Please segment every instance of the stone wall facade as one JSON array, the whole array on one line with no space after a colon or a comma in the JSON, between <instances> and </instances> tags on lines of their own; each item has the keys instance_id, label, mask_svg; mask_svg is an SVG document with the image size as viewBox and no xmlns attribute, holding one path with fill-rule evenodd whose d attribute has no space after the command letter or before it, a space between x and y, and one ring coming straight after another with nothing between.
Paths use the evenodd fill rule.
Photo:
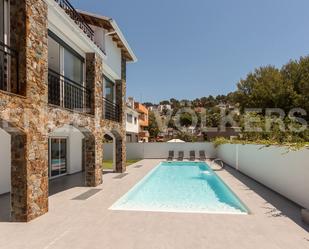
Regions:
<instances>
[{"instance_id":1,"label":"stone wall facade","mask_svg":"<svg viewBox=\"0 0 309 249\"><path fill-rule=\"evenodd\" d=\"M11 41L19 51L21 66L19 72L19 82L18 95L6 92L0 91L0 128L11 134L11 150L12 154L11 167L12 176L11 183L11 215L12 221L25 222L32 220L48 212L48 144L49 134L56 129L69 124L80 130L85 137L84 142L85 156L86 186L94 187L102 183L103 139L106 132L112 132L117 138L117 172L125 172L125 128L124 109L126 85L124 80L117 82L117 102L121 107L122 118L119 123L103 119L103 66L102 58L93 52L86 55L86 84L93 90L91 114L82 113L52 106L48 104L48 24L47 16L48 8L44 1L30 0L11 0L11 13L16 13L14 22L11 27Z\"/></svg>"}]
</instances>

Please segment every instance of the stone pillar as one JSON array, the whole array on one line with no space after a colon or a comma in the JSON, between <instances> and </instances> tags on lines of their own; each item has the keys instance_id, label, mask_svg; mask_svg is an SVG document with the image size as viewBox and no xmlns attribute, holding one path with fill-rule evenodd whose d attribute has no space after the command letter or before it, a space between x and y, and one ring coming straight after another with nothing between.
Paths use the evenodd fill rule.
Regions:
<instances>
[{"instance_id":1,"label":"stone pillar","mask_svg":"<svg viewBox=\"0 0 309 249\"><path fill-rule=\"evenodd\" d=\"M115 134L113 131L116 147L115 145L116 153L116 172L118 173L122 173L126 171L126 143L124 138L125 137L118 134Z\"/></svg>"},{"instance_id":2,"label":"stone pillar","mask_svg":"<svg viewBox=\"0 0 309 249\"><path fill-rule=\"evenodd\" d=\"M96 162L98 154L101 154L97 152L96 138L89 132L85 133L84 131L83 134L85 137L84 141L85 155L85 164L86 186L91 187L95 187L101 184L102 182L102 171L101 167L102 164L100 165Z\"/></svg>"},{"instance_id":3,"label":"stone pillar","mask_svg":"<svg viewBox=\"0 0 309 249\"><path fill-rule=\"evenodd\" d=\"M86 154L86 163L85 167L86 171L86 185L89 186L94 187L102 183L102 174L103 152L103 131L101 128L101 122L103 115L103 65L102 60L99 56L94 53L87 53L86 56L86 81L87 87L91 89L93 93L92 109L95 116L95 123L93 133L93 141L87 144L87 140L85 140ZM89 157L91 165L87 163Z\"/></svg>"},{"instance_id":4,"label":"stone pillar","mask_svg":"<svg viewBox=\"0 0 309 249\"><path fill-rule=\"evenodd\" d=\"M40 127L44 122L46 116L45 109L47 102L48 90L47 83L48 61L48 49L47 45L48 35L48 23L47 19L48 9L45 1L27 0L12 0L11 13L16 13L14 24L14 35L10 38L18 48L20 57L20 90L25 91L26 97L23 113L26 119L19 123L22 127L26 135L26 139L20 136L15 138L17 142L17 147L11 149L13 154L20 154L19 159L14 162L19 167L12 167L12 196L11 200L12 212L12 220L22 222L29 221L47 212L48 210L48 140L44 126ZM19 147L25 144L26 149L23 156L21 153ZM18 38L21 42L16 42ZM24 163L20 163L23 159Z\"/></svg>"},{"instance_id":5,"label":"stone pillar","mask_svg":"<svg viewBox=\"0 0 309 249\"><path fill-rule=\"evenodd\" d=\"M119 106L120 112L120 125L119 123L120 128L118 134L114 134L116 141L116 172L121 173L126 171L126 118L125 110L126 100L126 84L125 80L119 80L117 81L116 82L116 102Z\"/></svg>"},{"instance_id":6,"label":"stone pillar","mask_svg":"<svg viewBox=\"0 0 309 249\"><path fill-rule=\"evenodd\" d=\"M122 51L121 66L121 79L125 81L126 81L127 68L127 64L125 56L124 56Z\"/></svg>"},{"instance_id":7,"label":"stone pillar","mask_svg":"<svg viewBox=\"0 0 309 249\"><path fill-rule=\"evenodd\" d=\"M90 89L92 92L90 110L91 108L91 113L95 115L99 119L101 119L103 114L103 64L102 60L99 56L94 53L87 53L86 56L86 87Z\"/></svg>"},{"instance_id":8,"label":"stone pillar","mask_svg":"<svg viewBox=\"0 0 309 249\"><path fill-rule=\"evenodd\" d=\"M116 103L119 107L120 115L120 123L121 127L125 129L125 121L126 119L125 114L126 96L126 84L124 80L120 80L116 81Z\"/></svg>"},{"instance_id":9,"label":"stone pillar","mask_svg":"<svg viewBox=\"0 0 309 249\"><path fill-rule=\"evenodd\" d=\"M10 0L10 46L13 50L17 52L17 60L12 58L11 63L11 92L19 94L26 95L26 49L25 51L26 45L26 39L20 39L26 37L26 24L27 26L26 17L26 10L27 12L26 4L26 0Z\"/></svg>"},{"instance_id":10,"label":"stone pillar","mask_svg":"<svg viewBox=\"0 0 309 249\"><path fill-rule=\"evenodd\" d=\"M11 221L25 222L28 220L27 211L27 182L20 177L26 175L27 168L26 155L26 134L21 132L17 131L15 132L10 132L11 138Z\"/></svg>"},{"instance_id":11,"label":"stone pillar","mask_svg":"<svg viewBox=\"0 0 309 249\"><path fill-rule=\"evenodd\" d=\"M116 81L116 101L119 106L120 110L120 129L119 133L116 137L116 172L117 172L121 173L126 171L126 116L125 112L126 108L126 60L123 54L122 53L121 68L121 80Z\"/></svg>"},{"instance_id":12,"label":"stone pillar","mask_svg":"<svg viewBox=\"0 0 309 249\"><path fill-rule=\"evenodd\" d=\"M122 173L126 171L126 144L124 136L118 136L115 138L116 148L116 172L118 173Z\"/></svg>"}]
</instances>

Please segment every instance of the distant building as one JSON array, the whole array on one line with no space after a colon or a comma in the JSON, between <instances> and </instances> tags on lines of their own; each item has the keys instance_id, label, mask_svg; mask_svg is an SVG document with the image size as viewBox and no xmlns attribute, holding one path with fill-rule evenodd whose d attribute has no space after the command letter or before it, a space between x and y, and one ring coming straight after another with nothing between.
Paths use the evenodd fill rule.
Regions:
<instances>
[{"instance_id":1,"label":"distant building","mask_svg":"<svg viewBox=\"0 0 309 249\"><path fill-rule=\"evenodd\" d=\"M170 104L166 104L164 105L159 105L157 109L160 113L161 112L164 110L168 110L168 111L172 110L172 106Z\"/></svg>"},{"instance_id":2,"label":"distant building","mask_svg":"<svg viewBox=\"0 0 309 249\"><path fill-rule=\"evenodd\" d=\"M127 128L126 127L127 133L127 142L149 142L149 132L145 129L148 127L149 123L149 115L147 107L135 101L133 97L129 97L127 101L127 124L126 122ZM137 117L137 123L136 121L135 117L136 119ZM136 138L136 134L137 132L137 136Z\"/></svg>"},{"instance_id":3,"label":"distant building","mask_svg":"<svg viewBox=\"0 0 309 249\"><path fill-rule=\"evenodd\" d=\"M205 108L201 107L197 107L193 110L197 113L201 113L205 111Z\"/></svg>"},{"instance_id":4,"label":"distant building","mask_svg":"<svg viewBox=\"0 0 309 249\"><path fill-rule=\"evenodd\" d=\"M139 142L149 142L149 132L145 129L148 127L149 123L149 113L147 107L137 102L135 102L134 105L135 108L134 108L139 114Z\"/></svg>"},{"instance_id":5,"label":"distant building","mask_svg":"<svg viewBox=\"0 0 309 249\"><path fill-rule=\"evenodd\" d=\"M157 105L152 105L154 106L149 106L148 109L150 111L155 111L159 108L158 107Z\"/></svg>"},{"instance_id":6,"label":"distant building","mask_svg":"<svg viewBox=\"0 0 309 249\"><path fill-rule=\"evenodd\" d=\"M139 142L139 113L132 108L127 104L126 111L126 142L129 143L135 143ZM134 105L133 106L134 108Z\"/></svg>"}]
</instances>

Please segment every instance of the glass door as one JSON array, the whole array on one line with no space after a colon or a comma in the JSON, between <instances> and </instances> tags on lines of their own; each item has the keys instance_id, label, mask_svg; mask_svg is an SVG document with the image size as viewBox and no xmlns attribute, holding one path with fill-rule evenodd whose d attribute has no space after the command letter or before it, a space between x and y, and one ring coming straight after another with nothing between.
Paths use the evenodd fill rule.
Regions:
<instances>
[{"instance_id":1,"label":"glass door","mask_svg":"<svg viewBox=\"0 0 309 249\"><path fill-rule=\"evenodd\" d=\"M4 44L4 36L5 24L4 22L5 18L4 7L5 3L4 0L0 0L0 89L2 90L6 90L4 79L4 53L5 49Z\"/></svg>"},{"instance_id":2,"label":"glass door","mask_svg":"<svg viewBox=\"0 0 309 249\"><path fill-rule=\"evenodd\" d=\"M84 105L84 94L87 94L83 86L83 69L84 65L83 61L66 48L63 48L63 58L64 64L63 62L64 68L63 66L65 80L64 89L64 107L72 110L77 109L82 109Z\"/></svg>"},{"instance_id":3,"label":"glass door","mask_svg":"<svg viewBox=\"0 0 309 249\"><path fill-rule=\"evenodd\" d=\"M113 82L106 77L103 78L105 79L103 79L105 87L104 92L105 96L104 97L111 102L114 103L115 97L115 86L114 82Z\"/></svg>"},{"instance_id":4,"label":"glass door","mask_svg":"<svg viewBox=\"0 0 309 249\"><path fill-rule=\"evenodd\" d=\"M60 45L53 39L49 36L48 39L48 67L49 71L48 76L48 93L49 103L55 105L60 106L62 101L61 90L62 87L60 65Z\"/></svg>"},{"instance_id":5,"label":"glass door","mask_svg":"<svg viewBox=\"0 0 309 249\"><path fill-rule=\"evenodd\" d=\"M5 4L4 0L0 0L0 42L4 42L4 27L5 27L4 25L5 21L4 23L5 17L4 8Z\"/></svg>"},{"instance_id":6,"label":"glass door","mask_svg":"<svg viewBox=\"0 0 309 249\"><path fill-rule=\"evenodd\" d=\"M67 138L50 138L50 144L49 149L50 147L49 158L49 176L50 178L54 178L59 176L64 175L67 173Z\"/></svg>"}]
</instances>

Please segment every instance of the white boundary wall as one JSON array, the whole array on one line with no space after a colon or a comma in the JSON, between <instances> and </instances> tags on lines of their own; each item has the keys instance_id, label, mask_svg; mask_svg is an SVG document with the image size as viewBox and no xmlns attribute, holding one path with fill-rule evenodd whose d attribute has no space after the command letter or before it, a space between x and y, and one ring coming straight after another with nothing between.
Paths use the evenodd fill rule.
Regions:
<instances>
[{"instance_id":1,"label":"white boundary wall","mask_svg":"<svg viewBox=\"0 0 309 249\"><path fill-rule=\"evenodd\" d=\"M127 143L127 159L164 159L168 157L168 150L174 150L176 158L178 155L178 151L183 150L185 158L189 158L189 151L194 150L197 158L199 155L199 150L205 150L207 158L216 158L216 151L212 143L207 143L202 143ZM104 144L104 160L112 160L112 144Z\"/></svg>"},{"instance_id":2,"label":"white boundary wall","mask_svg":"<svg viewBox=\"0 0 309 249\"><path fill-rule=\"evenodd\" d=\"M288 151L287 148L274 146L266 147L262 145L247 145L225 144L227 145L222 145L217 148L217 157L221 158L224 162L273 190L304 207L309 209L309 150L305 149L297 151Z\"/></svg>"}]
</instances>

